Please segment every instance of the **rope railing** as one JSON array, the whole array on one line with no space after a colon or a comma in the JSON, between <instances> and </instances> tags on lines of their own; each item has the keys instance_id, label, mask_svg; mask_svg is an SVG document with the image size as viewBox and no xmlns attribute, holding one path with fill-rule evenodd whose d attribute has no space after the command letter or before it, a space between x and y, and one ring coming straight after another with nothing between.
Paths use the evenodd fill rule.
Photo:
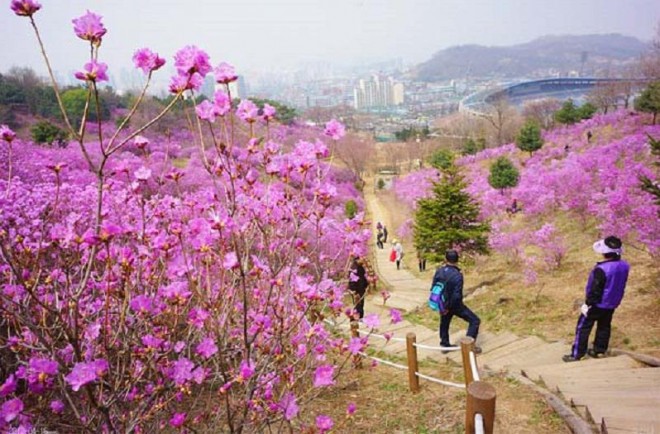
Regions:
<instances>
[{"instance_id":1,"label":"rope railing","mask_svg":"<svg viewBox=\"0 0 660 434\"><path fill-rule=\"evenodd\" d=\"M372 356L360 351L356 357L365 357L397 369L408 370L410 392L416 393L420 392L419 379L421 378L437 384L452 387L466 389L467 393L465 428L467 434L492 434L494 426L496 393L493 386L480 380L480 375L475 350L475 340L470 337L461 338L460 347L436 347L416 343L416 335L410 331L406 336L407 367L384 359ZM459 384L425 375L419 372L417 353L418 348L434 350L439 350L443 352L461 350L462 362L464 372L465 384ZM350 325L352 337L360 337L360 332L358 324L354 322ZM366 335L386 339L388 342L396 338L373 333L373 329ZM334 322L324 320L335 326Z\"/></svg>"}]
</instances>

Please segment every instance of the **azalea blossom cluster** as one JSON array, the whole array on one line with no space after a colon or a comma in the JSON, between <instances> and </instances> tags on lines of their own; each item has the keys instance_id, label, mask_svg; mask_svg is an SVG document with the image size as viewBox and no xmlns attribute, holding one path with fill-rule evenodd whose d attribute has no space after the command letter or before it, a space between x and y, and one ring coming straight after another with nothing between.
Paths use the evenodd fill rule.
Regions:
<instances>
[{"instance_id":1,"label":"azalea blossom cluster","mask_svg":"<svg viewBox=\"0 0 660 434\"><path fill-rule=\"evenodd\" d=\"M350 256L365 256L370 232L361 212L352 220L344 216L344 200L361 203L353 186L355 178L329 164L330 150L323 140L300 140L286 147L258 129L259 119L268 125L275 113L271 106L256 111L248 102L234 109L227 88L206 105L191 106L198 120L197 150L189 152L185 167L174 165L164 138L150 133L147 127L130 127L125 122L112 134L99 122L97 141L89 142L82 129L73 135L79 149L45 149L18 139L10 129L0 126L0 313L0 431L26 432L35 427L67 431L154 432L169 427L180 430L210 426L230 432L274 429L330 431L337 423L325 414L305 415L302 409L324 388L334 386L343 367L366 347L366 337L346 340L329 332L323 318L354 314L352 305L345 305L346 277ZM192 96L205 75L213 71L217 82L226 85L237 78L232 66L222 62L214 71L207 53L190 45L174 55L176 74L170 87L178 100L186 91ZM74 32L93 47L89 65L80 78L90 82L92 95L107 70L96 61L106 30L99 15L89 12L74 21ZM135 51L134 62L149 78L165 61L148 48ZM10 5L15 14L32 19L41 6L33 0L14 1ZM327 124L324 137L340 140L344 127L335 121ZM392 322L401 321L400 313L392 310ZM355 404L348 405L347 416L355 413Z\"/></svg>"},{"instance_id":2,"label":"azalea blossom cluster","mask_svg":"<svg viewBox=\"0 0 660 434\"><path fill-rule=\"evenodd\" d=\"M605 115L598 115L581 123L544 132L545 145L531 157L518 151L513 144L485 150L475 155L462 157L457 162L465 174L469 184L466 191L479 201L482 217L491 220L490 246L513 261L522 263L530 282L534 280L541 269L551 270L560 266L567 249L565 240L560 237L554 220L559 212L565 213L585 227L593 224L599 232L593 235L615 234L656 257L660 252L660 225L657 218L659 210L652 197L640 189L640 174L657 180L647 136L660 137L660 127L649 123L645 116L619 111ZM488 184L489 167L488 162L500 156L507 156L519 170L521 175L519 184L503 194ZM427 170L420 170L398 180L395 184L396 196L413 209L418 197L430 194L430 186L420 191L433 174ZM521 230L506 212L514 197L524 212L515 218L529 218L536 222L527 230ZM592 133L592 141L587 140L587 131Z\"/></svg>"}]
</instances>

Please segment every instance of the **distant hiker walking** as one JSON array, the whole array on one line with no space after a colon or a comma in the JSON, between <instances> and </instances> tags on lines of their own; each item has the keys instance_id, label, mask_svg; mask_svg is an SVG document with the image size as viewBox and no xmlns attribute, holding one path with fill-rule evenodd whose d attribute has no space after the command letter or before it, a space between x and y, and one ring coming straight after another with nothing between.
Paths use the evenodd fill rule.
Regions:
<instances>
[{"instance_id":1,"label":"distant hiker walking","mask_svg":"<svg viewBox=\"0 0 660 434\"><path fill-rule=\"evenodd\" d=\"M387 227L384 224L383 226L383 243L387 243L388 233Z\"/></svg>"},{"instance_id":2,"label":"distant hiker walking","mask_svg":"<svg viewBox=\"0 0 660 434\"><path fill-rule=\"evenodd\" d=\"M594 243L593 248L595 252L603 255L604 261L598 262L589 275L585 291L586 295L576 327L576 334L571 353L562 357L564 362L571 362L580 360L586 354L595 358L606 353L608 348L611 331L611 324L613 313L620 304L624 295L630 267L628 263L621 259L622 249L622 241L613 235ZM596 331L592 348L587 351L589 336L593 327L596 322Z\"/></svg>"},{"instance_id":3,"label":"distant hiker walking","mask_svg":"<svg viewBox=\"0 0 660 434\"><path fill-rule=\"evenodd\" d=\"M425 253L421 250L417 250L417 255L419 271L422 272L426 270L426 258Z\"/></svg>"},{"instance_id":4,"label":"distant hiker walking","mask_svg":"<svg viewBox=\"0 0 660 434\"><path fill-rule=\"evenodd\" d=\"M383 249L384 248L383 231L379 229L378 228L377 237L377 246L379 249Z\"/></svg>"},{"instance_id":5,"label":"distant hiker walking","mask_svg":"<svg viewBox=\"0 0 660 434\"><path fill-rule=\"evenodd\" d=\"M394 239L393 242L393 246L394 258L396 263L397 269L398 270L400 269L401 261L404 255L403 248L401 244L398 240Z\"/></svg>"},{"instance_id":6,"label":"distant hiker walking","mask_svg":"<svg viewBox=\"0 0 660 434\"><path fill-rule=\"evenodd\" d=\"M358 257L352 259L352 261L349 272L349 280L348 287L352 294L355 308L359 319L364 318L364 301L368 284L368 280L366 276L366 271L362 259Z\"/></svg>"},{"instance_id":7,"label":"distant hiker walking","mask_svg":"<svg viewBox=\"0 0 660 434\"><path fill-rule=\"evenodd\" d=\"M457 250L449 249L445 254L446 264L436 270L433 278L432 287L438 282L444 282L447 294L448 306L448 311L445 315L441 315L439 329L441 347L449 347L453 346L449 340L449 329L452 318L456 316L468 322L468 329L466 335L473 338L476 343L480 324L480 318L470 310L463 302L463 286L464 280L462 272L458 266L459 256ZM475 353L480 353L482 348L475 346Z\"/></svg>"}]
</instances>

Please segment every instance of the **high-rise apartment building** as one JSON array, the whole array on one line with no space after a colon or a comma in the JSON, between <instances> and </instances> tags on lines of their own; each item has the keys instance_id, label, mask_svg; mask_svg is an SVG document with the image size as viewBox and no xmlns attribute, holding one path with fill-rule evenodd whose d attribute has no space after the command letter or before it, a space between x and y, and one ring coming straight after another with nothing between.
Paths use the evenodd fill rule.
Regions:
<instances>
[{"instance_id":1,"label":"high-rise apartment building","mask_svg":"<svg viewBox=\"0 0 660 434\"><path fill-rule=\"evenodd\" d=\"M380 108L391 107L403 104L404 100L404 87L402 83L395 82L393 78L373 75L369 80L360 79L357 87L354 88L354 106L357 110L361 110L373 108Z\"/></svg>"}]
</instances>

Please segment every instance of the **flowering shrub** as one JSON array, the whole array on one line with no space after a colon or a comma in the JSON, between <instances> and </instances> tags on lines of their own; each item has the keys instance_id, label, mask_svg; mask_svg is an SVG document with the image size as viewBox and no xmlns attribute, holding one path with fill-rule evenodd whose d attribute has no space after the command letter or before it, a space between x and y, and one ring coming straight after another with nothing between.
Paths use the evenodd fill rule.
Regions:
<instances>
[{"instance_id":1,"label":"flowering shrub","mask_svg":"<svg viewBox=\"0 0 660 434\"><path fill-rule=\"evenodd\" d=\"M77 131L63 114L78 149L47 150L19 140L7 127L0 128L0 254L0 380L0 432L43 427L70 432L156 432L168 426L180 430L207 425L221 432L254 432L314 425L323 432L335 425L325 414L303 418L300 410L324 388L332 386L357 347L329 334L322 318L353 313L342 303L349 255L364 256L370 232L361 213L349 221L343 217L344 200L356 194L351 179L328 164L329 150L321 140L300 140L288 150L261 132L275 115L271 106L260 112L245 101L233 111L228 84L237 79L232 67L222 62L214 71L206 52L188 45L173 56L177 73L171 80L172 104L141 127L129 127L153 74L165 61L146 47L135 52L133 63L147 75L145 88L114 133L99 121L92 129L85 117ZM197 151L190 151L184 168L173 165L170 138L147 136L148 129L187 93L192 97L211 70L221 87L214 99L192 107L194 97L186 100L196 119ZM96 84L106 78L107 65L99 61L99 47L107 33L100 16L89 12L73 21L75 34L90 44L90 60L76 76L87 84L91 102L97 92ZM31 21L41 6L34 0L12 0L10 9ZM332 122L325 134L340 140L344 127Z\"/></svg>"}]
</instances>

